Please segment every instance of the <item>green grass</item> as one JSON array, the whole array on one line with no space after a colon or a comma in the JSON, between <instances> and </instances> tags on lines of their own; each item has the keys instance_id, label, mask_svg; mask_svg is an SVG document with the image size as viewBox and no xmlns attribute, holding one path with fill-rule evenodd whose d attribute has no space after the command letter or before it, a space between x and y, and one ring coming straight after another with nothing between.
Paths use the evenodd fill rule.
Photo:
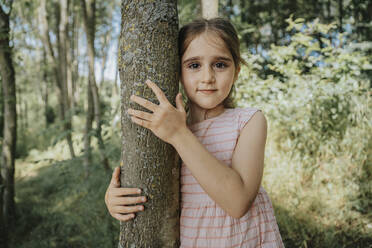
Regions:
<instances>
[{"instance_id":1,"label":"green grass","mask_svg":"<svg viewBox=\"0 0 372 248\"><path fill-rule=\"evenodd\" d=\"M357 247L363 248L372 246L372 199L370 194L361 195L362 192L371 192L372 186L371 182L366 175L368 160L364 161L366 166L362 166L362 162L357 162L352 156L348 156L352 149L347 149L341 154L336 155L331 153L318 159L315 169L307 170L304 166L303 158L296 153L291 157L290 152L281 152L276 149L276 145L273 141L275 137L269 138L266 150L265 170L263 183L269 194L275 209L275 213L284 242L287 247L322 247L326 248ZM279 135L273 131L272 136Z\"/></svg>"},{"instance_id":2,"label":"green grass","mask_svg":"<svg viewBox=\"0 0 372 248\"><path fill-rule=\"evenodd\" d=\"M119 233L119 222L112 218L107 211L104 202L105 191L111 177L111 173L107 173L99 163L95 162L91 165L89 176L84 178L85 174L82 157L71 160L54 161L49 159L44 159L36 161L32 158L38 153L34 150L32 154L25 159L16 161L16 202L17 220L11 233L11 247L28 248L74 247L78 248L87 247L116 247ZM38 154L42 157L51 150ZM99 161L98 157L94 157L93 161Z\"/></svg>"},{"instance_id":3,"label":"green grass","mask_svg":"<svg viewBox=\"0 0 372 248\"><path fill-rule=\"evenodd\" d=\"M34 149L29 152L27 157L19 158L16 163L16 203L17 219L11 234L10 248L99 247L116 247L119 236L119 222L112 218L107 211L104 202L104 194L112 174L105 172L96 153L90 168L90 176L84 178L84 169L81 156L74 159L63 159L69 156L65 143L62 141L41 151ZM266 151L265 172L263 183L272 200L282 237L286 247L322 247L326 248L339 247L372 247L372 218L370 209L371 201L370 195L359 196L360 189L372 186L369 181L360 181L363 167L353 163L351 157L342 157L324 158L309 179L301 164L301 158L295 156L291 158L287 154L276 151L273 140L269 138ZM120 141L117 136L108 134L106 138L112 168L116 166L120 157ZM75 134L76 140L81 140L81 136ZM81 151L77 148L77 155L82 156Z\"/></svg>"}]
</instances>

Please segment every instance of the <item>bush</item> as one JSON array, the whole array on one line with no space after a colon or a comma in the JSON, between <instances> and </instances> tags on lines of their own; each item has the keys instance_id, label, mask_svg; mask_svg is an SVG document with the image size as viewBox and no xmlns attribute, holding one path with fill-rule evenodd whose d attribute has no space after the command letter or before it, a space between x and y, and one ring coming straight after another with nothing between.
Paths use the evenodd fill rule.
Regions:
<instances>
[{"instance_id":1,"label":"bush","mask_svg":"<svg viewBox=\"0 0 372 248\"><path fill-rule=\"evenodd\" d=\"M278 207L294 213L299 217L309 218L318 224L331 223L335 226L346 224L341 228L344 232L355 223L354 219L365 213L364 220L357 221L370 236L372 229L365 226L371 225L372 199L371 190L371 154L372 146L370 136L372 129L371 121L372 111L370 81L368 75L372 70L371 60L366 51L352 43L347 34L337 33L333 24L327 25L321 24L316 20L310 23L305 23L300 19L294 20L288 18L288 30L293 32L287 44L277 46L273 45L266 55L246 55L248 66L243 68L237 86L237 106L254 106L263 110L268 120L269 126L266 164L269 164L263 182L277 201ZM282 229L289 230L287 224L283 222ZM320 242L316 247L326 246ZM312 227L306 231L312 234ZM303 245L303 239L296 243ZM305 238L298 233L300 239Z\"/></svg>"}]
</instances>

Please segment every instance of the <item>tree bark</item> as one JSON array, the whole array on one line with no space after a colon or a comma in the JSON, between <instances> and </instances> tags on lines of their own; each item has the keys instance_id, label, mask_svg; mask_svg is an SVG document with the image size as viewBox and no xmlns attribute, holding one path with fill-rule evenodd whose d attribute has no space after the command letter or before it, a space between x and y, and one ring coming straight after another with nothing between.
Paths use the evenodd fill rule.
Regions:
<instances>
[{"instance_id":1,"label":"tree bark","mask_svg":"<svg viewBox=\"0 0 372 248\"><path fill-rule=\"evenodd\" d=\"M0 73L1 77L4 106L4 116L3 139L1 159L1 163L0 190L1 194L0 199L0 243L1 247L7 247L7 241L8 231L15 219L15 203L14 198L15 194L14 183L15 158L17 126L16 103L16 97L15 74L11 54L12 52L9 43L9 35L10 31L9 20L10 12L6 13L3 9L3 6L0 6Z\"/></svg>"},{"instance_id":2,"label":"tree bark","mask_svg":"<svg viewBox=\"0 0 372 248\"><path fill-rule=\"evenodd\" d=\"M95 64L95 52L94 48L95 30L95 0L85 0L81 1L83 13L84 27L87 39L88 46L89 66L89 76L90 86L88 90L91 90L93 100L94 118L96 122L96 126L95 135L97 137L99 150L101 159L101 162L106 170L110 171L109 162L105 152L105 145L101 133L102 120L101 119L101 112L99 96L98 88L96 83L94 66Z\"/></svg>"},{"instance_id":3,"label":"tree bark","mask_svg":"<svg viewBox=\"0 0 372 248\"><path fill-rule=\"evenodd\" d=\"M217 17L218 17L218 0L199 0L201 1L201 5L202 17L206 19L211 19Z\"/></svg>"},{"instance_id":4,"label":"tree bark","mask_svg":"<svg viewBox=\"0 0 372 248\"><path fill-rule=\"evenodd\" d=\"M172 247L179 247L179 174L178 155L173 147L159 139L149 130L132 123L127 111L128 107L144 110L141 106L129 101L130 95L135 94L145 98L157 104L159 103L152 91L144 82L147 78L153 80L162 90L173 105L175 104L175 97L178 92L178 74L179 62L177 44L178 24L177 1L171 0L137 1L122 0L122 23L119 44L119 56L118 63L121 85L122 162L121 171L121 187L140 187L149 200L145 205L145 211L138 213L135 219L121 224L119 247L160 247L165 248Z\"/></svg>"}]
</instances>

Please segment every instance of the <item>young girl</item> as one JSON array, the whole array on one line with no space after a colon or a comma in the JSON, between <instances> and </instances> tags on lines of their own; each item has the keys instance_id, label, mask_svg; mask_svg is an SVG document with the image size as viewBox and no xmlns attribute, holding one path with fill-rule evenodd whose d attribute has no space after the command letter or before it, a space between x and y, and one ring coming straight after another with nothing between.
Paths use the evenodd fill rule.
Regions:
<instances>
[{"instance_id":1,"label":"young girl","mask_svg":"<svg viewBox=\"0 0 372 248\"><path fill-rule=\"evenodd\" d=\"M263 173L267 125L266 120L261 111L255 108L233 108L231 96L232 87L238 76L243 59L240 57L239 42L235 29L229 22L220 18L208 20L197 20L183 27L179 34L179 47L181 62L181 81L190 102L188 112L183 106L181 93L176 96L176 109L171 105L162 91L151 80L146 82L156 95L161 104L157 105L137 96L132 96L131 100L149 109L152 113L129 109L129 113L133 122L151 130L158 137L174 146L183 161L181 171L181 192L182 196L181 207L180 232L181 247L284 247L275 218L272 205L266 191L260 186ZM134 197L129 195L140 193L140 189L118 188L120 171L117 166L114 171L111 181L106 193L105 201L110 214L118 220L125 221L135 217L134 213L144 209L142 205L126 206L146 202L146 197Z\"/></svg>"}]
</instances>

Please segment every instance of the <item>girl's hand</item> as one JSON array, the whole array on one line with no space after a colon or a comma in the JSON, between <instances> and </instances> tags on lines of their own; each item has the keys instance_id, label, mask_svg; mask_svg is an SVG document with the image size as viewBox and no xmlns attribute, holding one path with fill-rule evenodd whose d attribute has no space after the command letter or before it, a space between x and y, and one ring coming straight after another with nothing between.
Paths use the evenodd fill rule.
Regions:
<instances>
[{"instance_id":1,"label":"girl's hand","mask_svg":"<svg viewBox=\"0 0 372 248\"><path fill-rule=\"evenodd\" d=\"M107 189L105 196L105 202L108 210L112 217L118 220L123 221L127 221L135 217L135 212L144 211L144 205L126 206L129 205L141 203L146 202L146 197L142 196L143 197L136 196L136 197L128 195L136 195L141 193L141 190L138 188L120 188L120 168L116 167L114 170L111 181Z\"/></svg>"},{"instance_id":2,"label":"girl's hand","mask_svg":"<svg viewBox=\"0 0 372 248\"><path fill-rule=\"evenodd\" d=\"M137 124L151 130L155 135L164 141L171 144L174 137L182 128L187 128L186 121L186 112L183 106L182 97L180 92L176 97L176 108L170 103L161 89L154 83L147 79L146 83L153 91L161 104L157 105L145 99L138 96L132 95L130 99L135 102L149 110L153 112L149 113L137 110L132 109L128 109L128 112L131 116L132 121Z\"/></svg>"}]
</instances>

